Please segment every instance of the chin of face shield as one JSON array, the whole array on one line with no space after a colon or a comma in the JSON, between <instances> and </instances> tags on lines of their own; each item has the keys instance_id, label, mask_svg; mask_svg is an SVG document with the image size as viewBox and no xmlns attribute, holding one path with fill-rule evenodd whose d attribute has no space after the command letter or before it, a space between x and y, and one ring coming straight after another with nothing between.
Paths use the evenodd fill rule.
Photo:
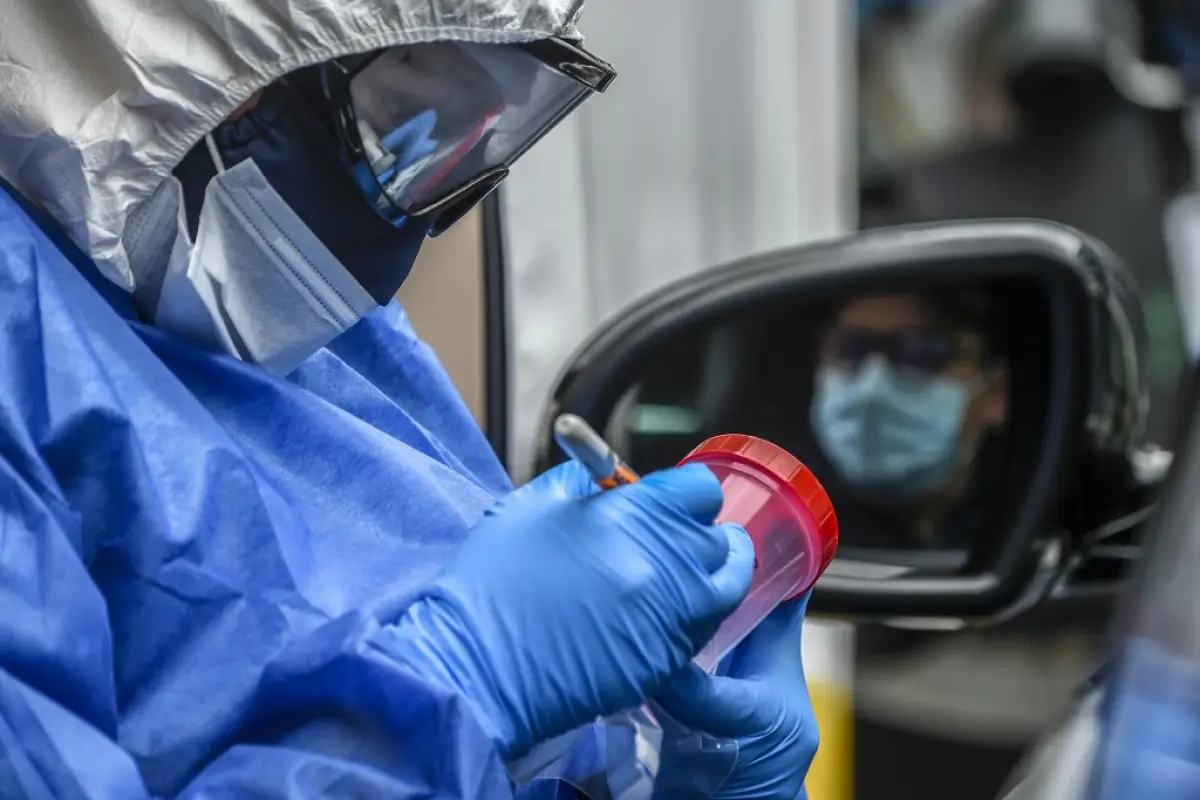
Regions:
<instances>
[{"instance_id":1,"label":"chin of face shield","mask_svg":"<svg viewBox=\"0 0 1200 800\"><path fill-rule=\"evenodd\" d=\"M335 124L344 157L356 182L376 212L397 226L416 218L433 220L433 235L443 231L496 187L519 157L594 92L603 91L615 76L611 67L572 44L557 38L519 45L499 45L444 42L395 47L354 58L340 59L321 66L321 90Z\"/></svg>"}]
</instances>

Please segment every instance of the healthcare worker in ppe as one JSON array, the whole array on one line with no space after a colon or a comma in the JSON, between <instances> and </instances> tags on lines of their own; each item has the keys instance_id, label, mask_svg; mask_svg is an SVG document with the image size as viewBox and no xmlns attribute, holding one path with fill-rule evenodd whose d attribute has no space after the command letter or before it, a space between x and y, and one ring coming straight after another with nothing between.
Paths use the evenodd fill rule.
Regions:
<instances>
[{"instance_id":1,"label":"healthcare worker in ppe","mask_svg":"<svg viewBox=\"0 0 1200 800\"><path fill-rule=\"evenodd\" d=\"M450 225L500 181L515 158L612 76L611 68L577 46L577 1L377 2L218 0L149 4L141 0L8 0L0 36L0 524L0 793L7 797L513 797L514 790L507 766L541 742L653 697L682 723L737 742L738 761L715 797L798 797L817 739L798 654L803 604L784 609L733 657L723 678L698 674L688 662L747 590L754 556L744 531L712 524L722 499L719 484L703 467L672 470L602 495L570 464L515 491L435 359L391 300L425 237Z\"/></svg>"}]
</instances>

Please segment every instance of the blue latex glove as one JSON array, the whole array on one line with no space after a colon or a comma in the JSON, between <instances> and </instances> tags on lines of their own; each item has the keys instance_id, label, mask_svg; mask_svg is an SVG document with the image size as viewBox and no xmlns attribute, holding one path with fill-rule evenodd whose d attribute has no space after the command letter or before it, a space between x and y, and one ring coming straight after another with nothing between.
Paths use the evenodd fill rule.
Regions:
<instances>
[{"instance_id":1,"label":"blue latex glove","mask_svg":"<svg viewBox=\"0 0 1200 800\"><path fill-rule=\"evenodd\" d=\"M708 675L692 663L674 676L656 702L682 725L714 736L736 740L738 747L736 767L714 796L718 800L794 800L807 797L803 783L818 746L818 730L806 684L801 657L801 632L808 596L780 607L757 627L730 655L724 677ZM695 773L693 768L671 765L671 753L664 752L660 776L656 784L656 797L687 798L688 775L678 774L685 769Z\"/></svg>"},{"instance_id":2,"label":"blue latex glove","mask_svg":"<svg viewBox=\"0 0 1200 800\"><path fill-rule=\"evenodd\" d=\"M391 629L389 651L419 675L468 698L504 758L515 758L540 742L608 714L640 705L694 656L747 593L753 570L753 546L742 528L712 525L723 499L720 484L705 466L689 466L649 475L637 484L586 497L588 478L578 465L567 463L505 497L485 515L445 571Z\"/></svg>"}]
</instances>

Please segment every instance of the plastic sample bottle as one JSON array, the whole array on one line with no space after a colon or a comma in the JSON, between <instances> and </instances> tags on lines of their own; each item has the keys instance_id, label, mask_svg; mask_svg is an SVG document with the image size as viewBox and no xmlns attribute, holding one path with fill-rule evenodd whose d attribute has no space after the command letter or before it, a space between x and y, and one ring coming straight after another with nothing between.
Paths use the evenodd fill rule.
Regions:
<instances>
[{"instance_id":1,"label":"plastic sample bottle","mask_svg":"<svg viewBox=\"0 0 1200 800\"><path fill-rule=\"evenodd\" d=\"M831 500L812 472L787 451L765 440L737 433L713 437L696 447L680 464L701 463L709 467L721 482L725 499L717 521L738 523L748 532L755 546L755 568L750 591L740 606L729 616L694 661L709 673L715 670L721 660L781 603L801 596L811 588L837 553L838 524Z\"/></svg>"}]
</instances>

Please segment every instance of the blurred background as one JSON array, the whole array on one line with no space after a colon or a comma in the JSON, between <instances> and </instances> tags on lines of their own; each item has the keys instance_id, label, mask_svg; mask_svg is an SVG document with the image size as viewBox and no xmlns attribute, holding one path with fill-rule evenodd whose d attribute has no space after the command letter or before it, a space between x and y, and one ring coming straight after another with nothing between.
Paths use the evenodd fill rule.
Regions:
<instances>
[{"instance_id":1,"label":"blurred background","mask_svg":"<svg viewBox=\"0 0 1200 800\"><path fill-rule=\"evenodd\" d=\"M856 43L860 226L865 227L915 221L993 216L1034 216L1070 224L1103 240L1132 268L1140 283L1148 318L1155 416L1151 437L1162 438L1173 415L1172 398L1182 358L1182 339L1174 302L1162 222L1165 205L1191 177L1177 108L1148 108L1131 84L1136 78L1113 57L1117 22L1108 18L1133 4L1083 0L857 0Z\"/></svg>"},{"instance_id":2,"label":"blurred background","mask_svg":"<svg viewBox=\"0 0 1200 800\"><path fill-rule=\"evenodd\" d=\"M1104 7L1093 0L858 0L856 12L859 226L957 218L1035 216L1070 224L1101 239L1118 253L1139 279L1149 327L1153 399L1152 439L1167 437L1183 351L1162 221L1165 206L1190 177L1177 108L1153 108L1131 93L1112 52L1116 33ZM1054 720L1093 667L1108 620L1108 603L1081 599L1068 608L1047 608L988 631L945 636L870 629L859 630L855 662L854 798L991 798L1025 746Z\"/></svg>"}]
</instances>

